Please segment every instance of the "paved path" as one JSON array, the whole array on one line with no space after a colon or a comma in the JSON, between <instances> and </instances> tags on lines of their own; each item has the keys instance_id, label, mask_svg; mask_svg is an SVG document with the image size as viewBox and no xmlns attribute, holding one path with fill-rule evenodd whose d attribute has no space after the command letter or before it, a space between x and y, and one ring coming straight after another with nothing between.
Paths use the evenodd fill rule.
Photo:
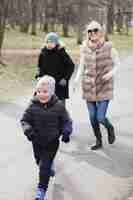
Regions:
<instances>
[{"instance_id":1,"label":"paved path","mask_svg":"<svg viewBox=\"0 0 133 200\"><path fill-rule=\"evenodd\" d=\"M13 48L15 49L2 49L2 53L7 55L8 54L13 54L17 55L15 54L22 55L20 54L25 55L33 55L33 56L38 54L40 51L40 49L32 49L34 48L28 49L17 49Z\"/></svg>"},{"instance_id":2,"label":"paved path","mask_svg":"<svg viewBox=\"0 0 133 200\"><path fill-rule=\"evenodd\" d=\"M116 91L115 89L116 96L114 100L110 105L110 108L108 114L113 123L115 124L117 139L115 144L111 145L107 144L107 134L103 127L103 137L104 149L97 151L91 151L90 147L95 141L93 134L88 121L88 115L85 104L78 92L73 94L72 90L70 87L71 99L67 104L68 109L69 109L74 120L74 134L71 143L67 145L61 144L60 152L58 154L55 162L56 168L56 179L51 180L51 182L48 194L48 200L122 200L126 200L129 193L133 188L133 112L132 108L133 96L132 84L133 70L133 61L132 56L128 56L122 63L121 69L116 78ZM0 193L0 200L34 200L35 188L37 181L37 171L32 154L32 150L30 144L23 135L19 122L19 119L25 106L28 101L28 97L16 99L16 102L7 103L3 102L0 103L1 138L0 143L0 186L1 184Z\"/></svg>"}]
</instances>

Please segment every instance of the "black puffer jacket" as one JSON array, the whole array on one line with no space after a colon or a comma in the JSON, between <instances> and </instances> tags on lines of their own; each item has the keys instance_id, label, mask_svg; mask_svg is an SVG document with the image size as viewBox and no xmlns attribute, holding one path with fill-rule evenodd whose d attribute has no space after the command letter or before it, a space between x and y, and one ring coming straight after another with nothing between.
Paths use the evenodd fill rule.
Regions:
<instances>
[{"instance_id":1,"label":"black puffer jacket","mask_svg":"<svg viewBox=\"0 0 133 200\"><path fill-rule=\"evenodd\" d=\"M36 78L41 77L44 75L50 75L54 77L56 81L56 88L55 92L59 99L65 99L69 97L69 81L71 77L74 70L74 64L72 60L63 47L57 46L53 49L47 49L45 46L42 50L39 57L38 64L38 69L37 71ZM66 86L61 86L59 83L60 80L64 78L67 81Z\"/></svg>"},{"instance_id":2,"label":"black puffer jacket","mask_svg":"<svg viewBox=\"0 0 133 200\"><path fill-rule=\"evenodd\" d=\"M30 104L24 113L21 120L21 124L25 135L36 143L42 145L40 146L45 146L50 142L55 139L60 137L61 134L70 135L72 132L72 120L71 120L67 111L63 105L58 99L56 96L53 96L50 101L46 104L41 103L36 96L34 96L30 103Z\"/></svg>"}]
</instances>

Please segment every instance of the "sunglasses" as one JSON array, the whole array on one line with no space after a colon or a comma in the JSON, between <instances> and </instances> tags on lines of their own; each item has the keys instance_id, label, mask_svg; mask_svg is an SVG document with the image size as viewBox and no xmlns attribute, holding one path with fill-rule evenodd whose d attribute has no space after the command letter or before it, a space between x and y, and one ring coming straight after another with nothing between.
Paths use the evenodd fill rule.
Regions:
<instances>
[{"instance_id":1,"label":"sunglasses","mask_svg":"<svg viewBox=\"0 0 133 200\"><path fill-rule=\"evenodd\" d=\"M96 33L100 30L96 28L95 29L89 30L88 29L88 33L93 33L91 32Z\"/></svg>"}]
</instances>

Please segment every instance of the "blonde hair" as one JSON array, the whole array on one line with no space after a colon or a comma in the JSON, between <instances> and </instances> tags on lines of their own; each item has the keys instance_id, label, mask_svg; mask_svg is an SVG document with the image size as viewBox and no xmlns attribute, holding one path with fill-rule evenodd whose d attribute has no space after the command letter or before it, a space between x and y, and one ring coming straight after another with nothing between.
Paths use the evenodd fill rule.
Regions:
<instances>
[{"instance_id":1,"label":"blonde hair","mask_svg":"<svg viewBox=\"0 0 133 200\"><path fill-rule=\"evenodd\" d=\"M86 27L87 31L90 30L94 29L98 29L100 31L104 30L103 29L101 25L101 24L96 21L91 21Z\"/></svg>"},{"instance_id":2,"label":"blonde hair","mask_svg":"<svg viewBox=\"0 0 133 200\"><path fill-rule=\"evenodd\" d=\"M83 33L84 43L88 42L89 38L88 37L88 30L97 29L99 30L100 34L100 38L104 38L106 34L104 28L105 27L101 27L103 26L98 22L93 20L94 21L92 21L88 24L86 25Z\"/></svg>"}]
</instances>

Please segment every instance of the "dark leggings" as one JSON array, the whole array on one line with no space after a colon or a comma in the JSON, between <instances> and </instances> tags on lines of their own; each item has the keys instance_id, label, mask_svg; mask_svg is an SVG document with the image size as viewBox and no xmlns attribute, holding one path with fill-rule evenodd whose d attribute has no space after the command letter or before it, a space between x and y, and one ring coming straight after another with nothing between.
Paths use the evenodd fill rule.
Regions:
<instances>
[{"instance_id":1,"label":"dark leggings","mask_svg":"<svg viewBox=\"0 0 133 200\"><path fill-rule=\"evenodd\" d=\"M40 145L33 143L33 149L34 155L36 162L39 166L39 187L41 187L46 191L48 187L50 177L51 167L56 154L59 146L59 140L57 139L53 141L48 144L45 148L40 146Z\"/></svg>"}]
</instances>

